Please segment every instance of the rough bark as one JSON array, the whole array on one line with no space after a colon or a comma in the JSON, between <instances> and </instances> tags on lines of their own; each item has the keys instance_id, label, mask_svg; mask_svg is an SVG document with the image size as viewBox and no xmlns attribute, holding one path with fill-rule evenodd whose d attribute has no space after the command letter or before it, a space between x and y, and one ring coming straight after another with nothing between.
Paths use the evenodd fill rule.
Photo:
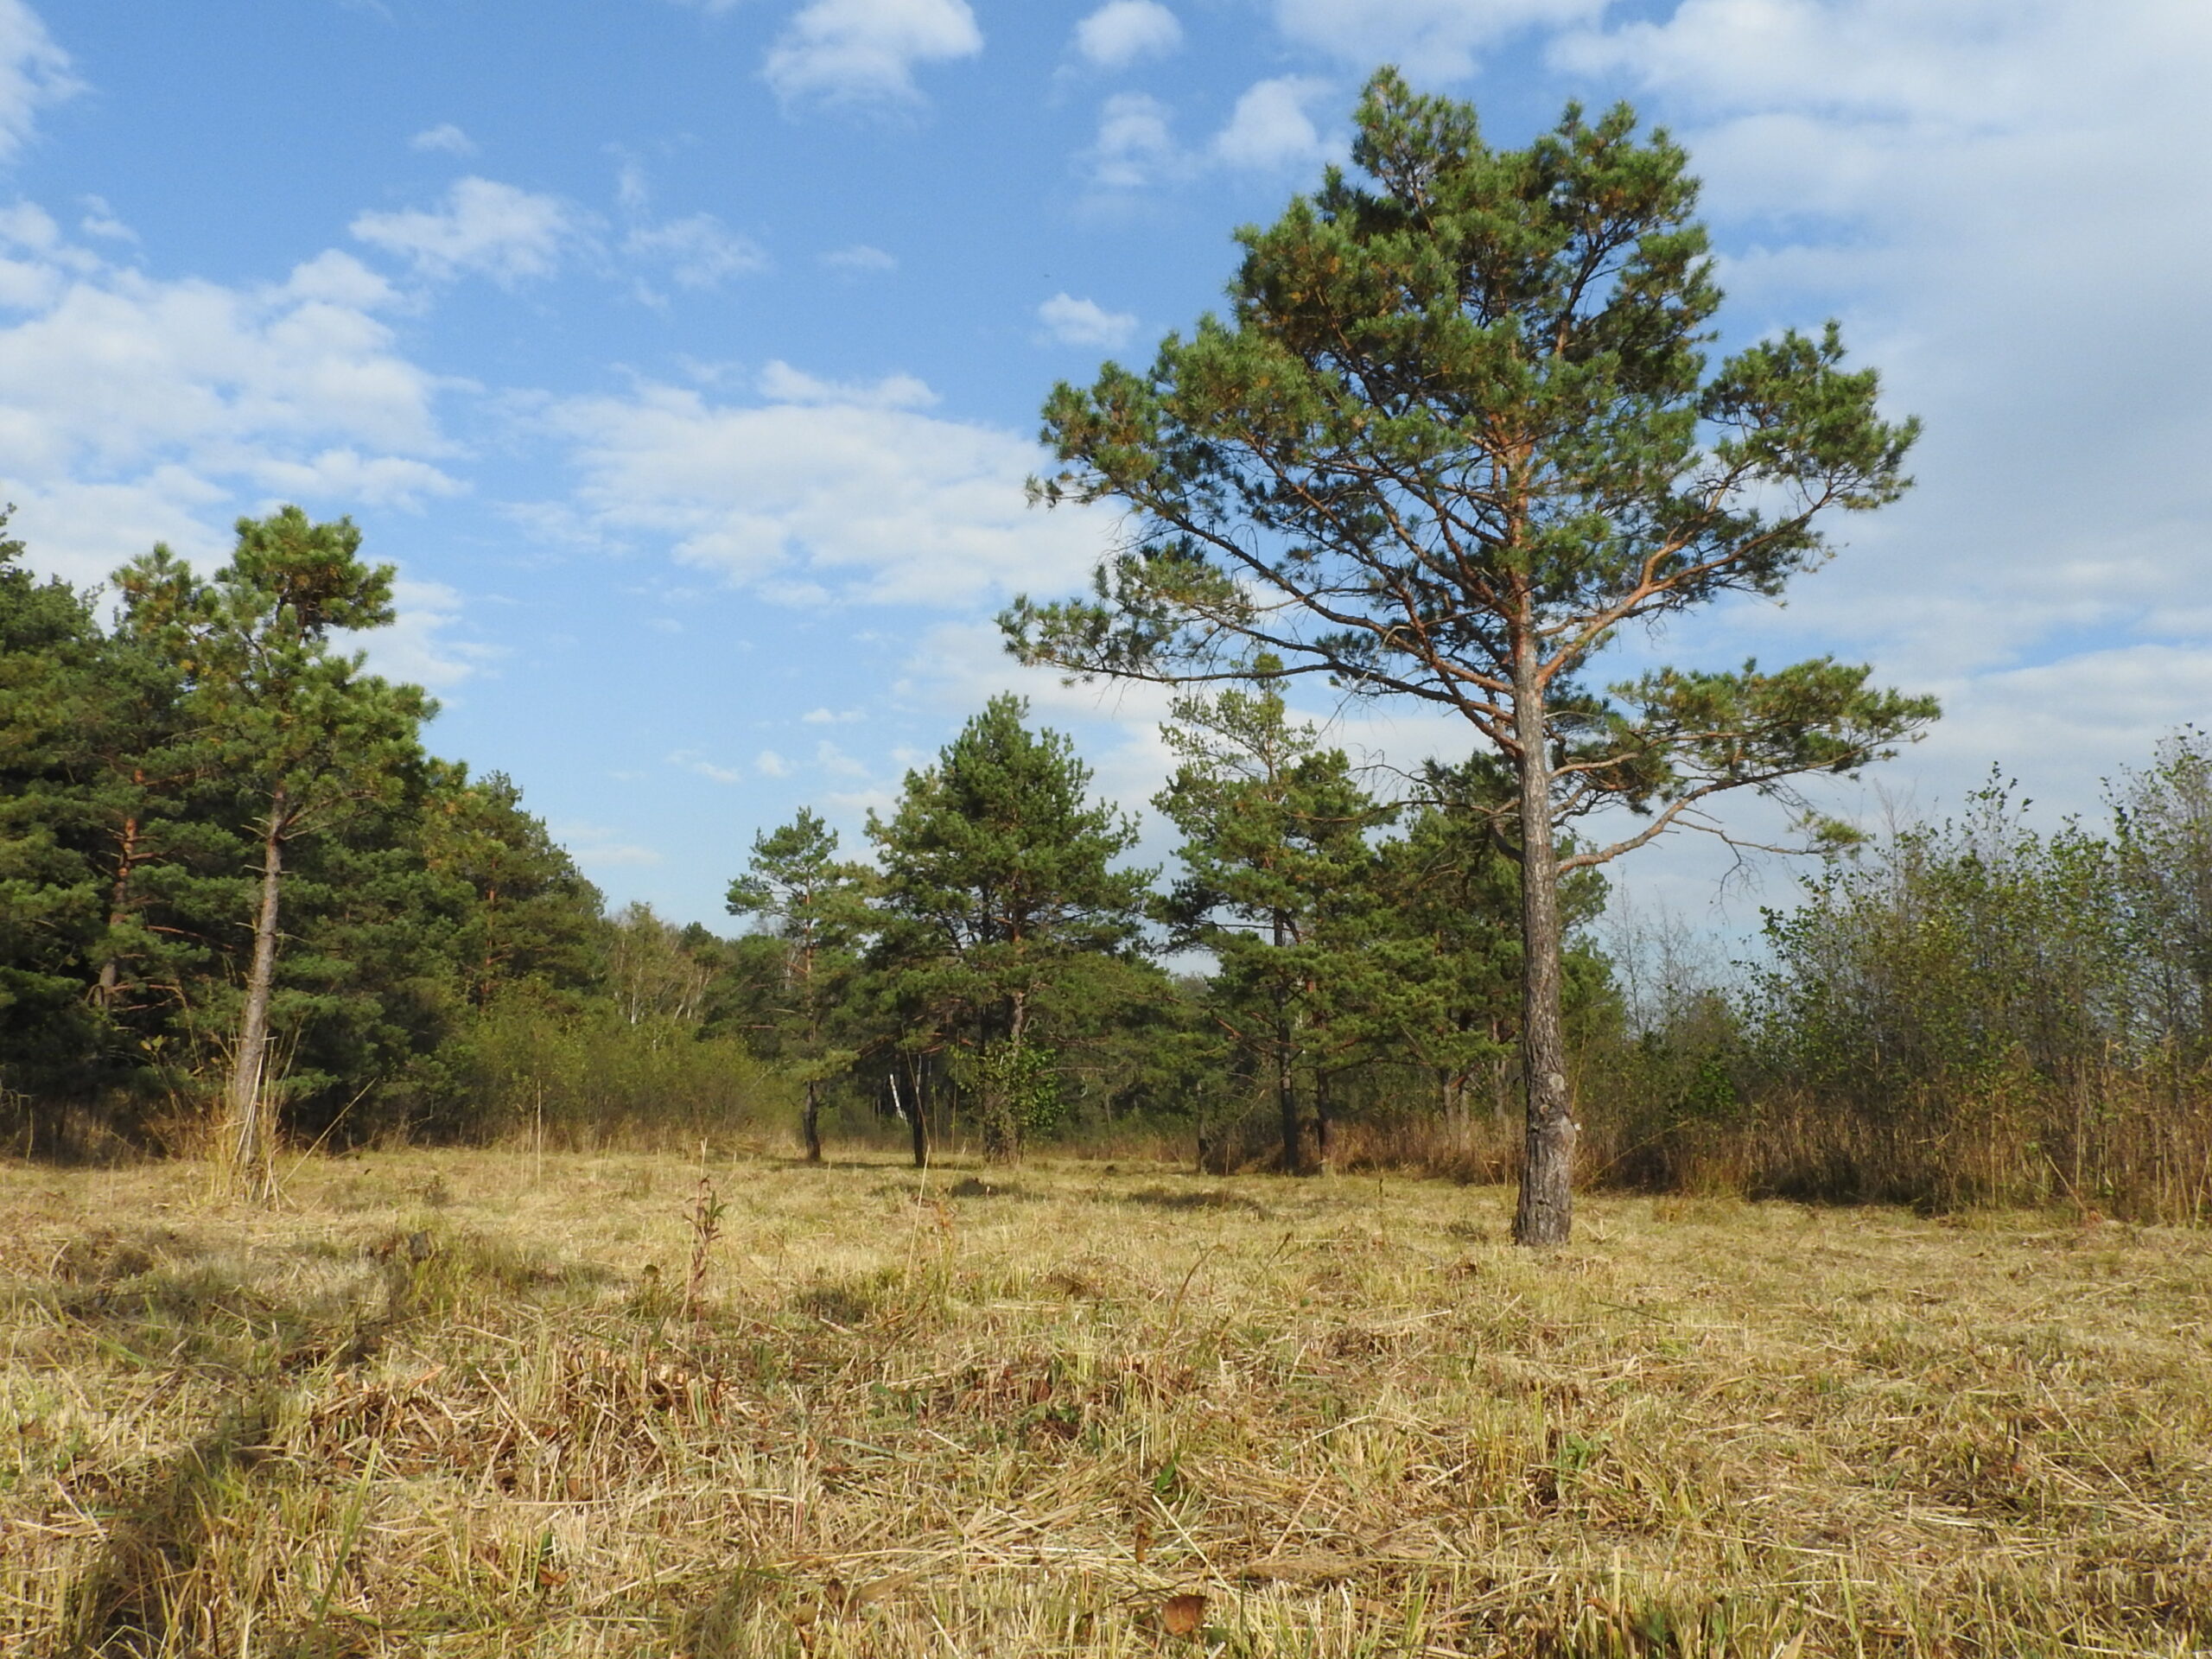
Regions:
<instances>
[{"instance_id":1,"label":"rough bark","mask_svg":"<svg viewBox=\"0 0 2212 1659\"><path fill-rule=\"evenodd\" d=\"M807 1162L818 1165L823 1161L823 1150L820 1130L819 1085L816 1080L809 1079L805 1085L803 1115L803 1133Z\"/></svg>"},{"instance_id":2,"label":"rough bark","mask_svg":"<svg viewBox=\"0 0 2212 1659\"><path fill-rule=\"evenodd\" d=\"M902 1108L909 1123L914 1166L918 1169L926 1169L930 1161L930 1138L920 1066L917 1065L910 1070L911 1100ZM898 1096L898 1081L894 1070L892 1083L895 1102Z\"/></svg>"},{"instance_id":3,"label":"rough bark","mask_svg":"<svg viewBox=\"0 0 2212 1659\"><path fill-rule=\"evenodd\" d=\"M138 823L135 817L127 818L122 829L116 876L111 885L108 925L111 937L126 923L131 877L137 861ZM102 963L99 977L97 996L99 1006L106 1010L113 1007L120 989L120 962L111 954Z\"/></svg>"},{"instance_id":4,"label":"rough bark","mask_svg":"<svg viewBox=\"0 0 2212 1659\"><path fill-rule=\"evenodd\" d=\"M1523 943L1522 1053L1526 1109L1525 1156L1514 1226L1514 1240L1523 1246L1554 1246L1568 1241L1572 1223L1572 1173L1576 1131L1569 1095L1561 1007L1562 938L1550 794L1549 743L1534 636L1524 632L1515 652L1516 734L1520 779L1519 825Z\"/></svg>"},{"instance_id":5,"label":"rough bark","mask_svg":"<svg viewBox=\"0 0 2212 1659\"><path fill-rule=\"evenodd\" d=\"M1281 1139L1281 1161L1284 1173L1294 1176L1305 1173L1303 1128L1295 1090L1293 1049L1294 1027L1283 1001L1278 997L1274 1048L1275 1088ZM1272 943L1279 951L1289 942L1287 920L1280 911L1272 918Z\"/></svg>"},{"instance_id":6,"label":"rough bark","mask_svg":"<svg viewBox=\"0 0 2212 1659\"><path fill-rule=\"evenodd\" d=\"M1281 1138L1281 1163L1285 1173L1294 1175L1304 1173L1303 1136L1290 1049L1290 1033L1287 1022L1277 1022L1274 1048L1275 1087Z\"/></svg>"},{"instance_id":7,"label":"rough bark","mask_svg":"<svg viewBox=\"0 0 2212 1659\"><path fill-rule=\"evenodd\" d=\"M1027 1023L1027 995L1017 992L1011 998L1006 1052L1010 1058L1007 1064L987 1066L984 1095L983 1151L987 1162L1010 1166L1020 1162L1023 1129L1019 1104L1014 1097L1012 1084L1021 1073L1020 1064Z\"/></svg>"},{"instance_id":8,"label":"rough bark","mask_svg":"<svg viewBox=\"0 0 2212 1659\"><path fill-rule=\"evenodd\" d=\"M264 835L262 887L244 1011L228 1096L233 1127L233 1176L245 1195L257 1198L267 1196L268 1179L265 1071L269 1043L269 1018L277 948L283 851L287 801L281 787L273 795Z\"/></svg>"},{"instance_id":9,"label":"rough bark","mask_svg":"<svg viewBox=\"0 0 2212 1659\"><path fill-rule=\"evenodd\" d=\"M1320 1173L1326 1174L1333 1171L1336 1151L1336 1128L1326 1073L1317 1068L1314 1081L1315 1135L1316 1161Z\"/></svg>"}]
</instances>

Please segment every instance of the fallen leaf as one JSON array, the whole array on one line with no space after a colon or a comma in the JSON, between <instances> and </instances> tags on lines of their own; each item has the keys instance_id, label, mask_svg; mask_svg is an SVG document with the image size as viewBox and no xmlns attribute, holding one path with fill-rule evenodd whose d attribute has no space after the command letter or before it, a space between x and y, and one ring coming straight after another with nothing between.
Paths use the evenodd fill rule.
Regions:
<instances>
[{"instance_id":1,"label":"fallen leaf","mask_svg":"<svg viewBox=\"0 0 2212 1659\"><path fill-rule=\"evenodd\" d=\"M1179 1637L1189 1637L1197 1632L1203 1624L1207 1599L1203 1594L1187 1593L1171 1598L1161 1605L1160 1615L1162 1625L1169 1635Z\"/></svg>"}]
</instances>

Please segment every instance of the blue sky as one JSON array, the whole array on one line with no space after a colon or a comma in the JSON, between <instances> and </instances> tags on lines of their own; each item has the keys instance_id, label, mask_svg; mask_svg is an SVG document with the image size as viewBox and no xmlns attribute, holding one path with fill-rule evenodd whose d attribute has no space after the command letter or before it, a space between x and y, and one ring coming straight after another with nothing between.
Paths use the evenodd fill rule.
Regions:
<instances>
[{"instance_id":1,"label":"blue sky","mask_svg":"<svg viewBox=\"0 0 2212 1659\"><path fill-rule=\"evenodd\" d=\"M1043 394L1217 304L1238 223L1270 218L1338 153L1359 80L1380 60L1476 103L1494 140L1518 142L1574 99L1630 99L1690 143L1719 245L1733 337L1840 316L1855 353L1885 369L1891 407L1928 420L1914 497L1872 521L1784 607L1737 606L1643 650L1697 663L1838 652L1947 702L1937 734L1834 805L1867 815L1951 804L1994 763L2052 811L2094 809L2098 783L2180 722L2212 715L2212 8L2192 0L310 0L0 3L0 483L38 566L90 582L159 538L213 563L233 518L288 500L354 518L402 574L403 625L369 644L378 667L425 682L445 701L433 746L514 778L610 896L713 924L753 833L813 803L857 842L861 822L995 690L1024 690L1133 807L1158 786L1157 693L1064 689L1002 658L988 620L1013 593L1073 588L1111 526L1022 505ZM1624 880L1688 911L1707 905L1723 861L1694 837L1640 855ZM1360 709L1340 728L1360 753L1401 762L1465 743L1452 730Z\"/></svg>"}]
</instances>

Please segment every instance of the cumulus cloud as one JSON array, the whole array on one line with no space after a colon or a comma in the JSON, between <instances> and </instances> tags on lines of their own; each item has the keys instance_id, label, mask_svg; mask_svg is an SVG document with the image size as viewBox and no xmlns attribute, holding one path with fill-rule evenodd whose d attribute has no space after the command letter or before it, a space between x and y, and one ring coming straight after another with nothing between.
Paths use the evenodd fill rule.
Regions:
<instances>
[{"instance_id":1,"label":"cumulus cloud","mask_svg":"<svg viewBox=\"0 0 2212 1659\"><path fill-rule=\"evenodd\" d=\"M1176 140L1169 106L1147 93L1118 93L1106 99L1101 108L1097 137L1080 161L1094 188L1110 196L1194 178L1214 168L1274 172L1295 167L1312 167L1342 156L1346 146L1341 136L1323 133L1309 109L1332 92L1330 83L1309 77L1288 76L1260 80L1242 93L1225 124L1211 141L1187 152Z\"/></svg>"},{"instance_id":2,"label":"cumulus cloud","mask_svg":"<svg viewBox=\"0 0 2212 1659\"><path fill-rule=\"evenodd\" d=\"M770 50L764 70L769 84L787 104L810 100L852 105L912 103L920 96L912 79L916 66L973 56L982 49L982 36L966 0L811 0L791 21Z\"/></svg>"},{"instance_id":3,"label":"cumulus cloud","mask_svg":"<svg viewBox=\"0 0 2212 1659\"><path fill-rule=\"evenodd\" d=\"M410 147L418 151L442 153L465 158L478 154L478 146L460 126L447 122L416 133L410 141Z\"/></svg>"},{"instance_id":4,"label":"cumulus cloud","mask_svg":"<svg viewBox=\"0 0 2212 1659\"><path fill-rule=\"evenodd\" d=\"M402 576L394 586L395 623L386 627L352 636L352 643L366 652L371 670L388 678L417 684L436 690L449 690L486 670L506 654L502 648L454 636L465 624L466 599L447 584Z\"/></svg>"},{"instance_id":5,"label":"cumulus cloud","mask_svg":"<svg viewBox=\"0 0 2212 1659\"><path fill-rule=\"evenodd\" d=\"M953 607L988 602L1020 588L1058 592L1083 578L1102 549L1104 530L1097 514L1030 512L1022 486L1045 459L1033 442L1006 429L926 414L929 389L906 377L844 386L776 364L760 378L764 401L748 405L710 401L694 390L649 385L625 396L569 399L553 406L549 417L582 480L569 512L605 543L663 544L679 560L784 602L864 601Z\"/></svg>"},{"instance_id":6,"label":"cumulus cloud","mask_svg":"<svg viewBox=\"0 0 2212 1659\"><path fill-rule=\"evenodd\" d=\"M1276 170L1288 166L1313 164L1343 153L1341 142L1324 139L1306 106L1332 90L1326 82L1295 76L1261 80L1242 94L1227 124L1212 142L1216 158L1229 166L1257 170Z\"/></svg>"},{"instance_id":7,"label":"cumulus cloud","mask_svg":"<svg viewBox=\"0 0 2212 1659\"><path fill-rule=\"evenodd\" d=\"M439 208L362 213L348 228L358 239L408 259L419 275L439 281L466 274L484 276L504 286L552 276L565 249L582 230L572 210L556 198L474 175L454 181Z\"/></svg>"},{"instance_id":8,"label":"cumulus cloud","mask_svg":"<svg viewBox=\"0 0 2212 1659\"><path fill-rule=\"evenodd\" d=\"M2212 137L2212 14L2186 0L2101 9L2031 0L1684 0L1659 19L1567 30L1549 50L1559 69L1629 86L1688 144L1729 255L1721 270L1736 327L1751 332L1841 311L1853 346L1883 370L1889 404L1927 419L1912 494L1872 520L1839 526L1852 545L1785 613L1762 607L1730 613L1698 637L1774 658L1801 650L1841 650L1875 659L1885 677L1940 692L1949 712L1933 736L1889 772L1951 803L1994 758L2054 808L2094 810L2095 777L2202 708L2212 616L2175 603L2176 594L2212 591L2212 493L2201 458L2212 446L2212 317L2201 302L2202 226L2171 205L2202 194L2200 158Z\"/></svg>"},{"instance_id":9,"label":"cumulus cloud","mask_svg":"<svg viewBox=\"0 0 2212 1659\"><path fill-rule=\"evenodd\" d=\"M763 750L755 757L754 766L762 776L772 779L784 779L791 775L793 768L786 759L774 750Z\"/></svg>"},{"instance_id":10,"label":"cumulus cloud","mask_svg":"<svg viewBox=\"0 0 2212 1659\"><path fill-rule=\"evenodd\" d=\"M1103 105L1097 136L1086 158L1092 181L1098 188L1113 192L1146 188L1184 170L1185 165L1173 137L1168 107L1154 96L1138 93L1120 93L1109 98Z\"/></svg>"},{"instance_id":11,"label":"cumulus cloud","mask_svg":"<svg viewBox=\"0 0 2212 1659\"><path fill-rule=\"evenodd\" d=\"M1169 54L1182 43L1182 29L1173 13L1154 0L1112 0L1079 22L1075 38L1077 49L1088 61L1104 68L1122 68L1143 59Z\"/></svg>"},{"instance_id":12,"label":"cumulus cloud","mask_svg":"<svg viewBox=\"0 0 2212 1659\"><path fill-rule=\"evenodd\" d=\"M1063 292L1039 304L1037 314L1050 338L1063 344L1112 348L1126 343L1136 327L1137 319L1133 314L1109 312L1091 299L1077 298Z\"/></svg>"},{"instance_id":13,"label":"cumulus cloud","mask_svg":"<svg viewBox=\"0 0 2212 1659\"><path fill-rule=\"evenodd\" d=\"M297 266L283 283L234 287L194 279L162 281L67 244L46 214L22 208L0 216L0 296L16 315L0 327L0 470L22 509L16 521L41 568L90 582L160 538L194 558L220 553L228 537L213 526L230 513L284 497L343 508L359 504L410 505L462 487L442 467L448 448L434 410L440 382L402 354L379 310L394 298L389 285L347 254L333 251Z\"/></svg>"},{"instance_id":14,"label":"cumulus cloud","mask_svg":"<svg viewBox=\"0 0 2212 1659\"><path fill-rule=\"evenodd\" d=\"M1326 51L1363 70L1382 61L1398 63L1417 79L1433 82L1460 79L1473 73L1480 51L1533 27L1566 25L1596 19L1605 12L1608 0L1274 0L1274 11L1279 28L1294 41Z\"/></svg>"},{"instance_id":15,"label":"cumulus cloud","mask_svg":"<svg viewBox=\"0 0 2212 1659\"><path fill-rule=\"evenodd\" d=\"M37 14L22 0L0 0L0 162L12 159L33 134L39 111L81 92L84 84L75 76L69 56L52 39Z\"/></svg>"}]
</instances>

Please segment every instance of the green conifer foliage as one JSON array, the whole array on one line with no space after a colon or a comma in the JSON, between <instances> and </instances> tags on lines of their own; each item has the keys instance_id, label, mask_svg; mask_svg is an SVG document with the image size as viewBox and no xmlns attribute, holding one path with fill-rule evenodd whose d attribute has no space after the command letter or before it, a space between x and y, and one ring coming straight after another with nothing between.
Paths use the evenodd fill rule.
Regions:
<instances>
[{"instance_id":1,"label":"green conifer foliage","mask_svg":"<svg viewBox=\"0 0 2212 1659\"><path fill-rule=\"evenodd\" d=\"M1061 734L1027 729L1024 701L1002 695L968 723L931 767L908 773L900 801L887 820L871 814L868 830L880 854L887 920L878 957L898 982L894 995L918 1011L970 1058L985 1154L997 1162L1018 1160L1025 1133L1057 1104L1028 1053L1047 1034L1036 1028L1055 991L1080 976L1084 956L1126 950L1135 940L1153 872L1111 868L1135 843L1136 828L1124 814L1086 798L1091 774Z\"/></svg>"},{"instance_id":2,"label":"green conifer foliage","mask_svg":"<svg viewBox=\"0 0 2212 1659\"><path fill-rule=\"evenodd\" d=\"M783 945L779 973L769 1014L790 1058L796 1060L804 1087L802 1135L809 1161L822 1162L821 1109L823 1088L830 1077L852 1061L852 1052L833 1046L833 1024L849 995L861 944L874 925L868 901L874 882L866 867L837 859L839 836L810 809L802 809L792 823L755 836L748 872L732 882L727 901L731 913L755 918Z\"/></svg>"},{"instance_id":3,"label":"green conifer foliage","mask_svg":"<svg viewBox=\"0 0 2212 1659\"><path fill-rule=\"evenodd\" d=\"M1294 1173L1332 1157L1328 1080L1356 1058L1370 1036L1384 985L1373 977L1378 917L1370 830L1391 817L1356 780L1343 751L1321 748L1313 726L1289 720L1280 690L1266 683L1257 690L1178 698L1161 734L1184 761L1154 804L1185 835L1179 854L1185 870L1164 906L1176 941L1211 950L1219 966L1209 990L1215 1017L1270 1080L1281 1128L1282 1166ZM1312 1112L1300 1100L1301 1071Z\"/></svg>"},{"instance_id":4,"label":"green conifer foliage","mask_svg":"<svg viewBox=\"0 0 2212 1659\"><path fill-rule=\"evenodd\" d=\"M232 561L204 581L162 546L118 573L126 636L164 655L182 680L184 712L208 777L234 791L257 846L250 900L238 923L252 942L231 1050L227 1096L232 1164L242 1189L259 1196L269 1189L269 1126L277 1070L270 1018L281 941L286 852L296 841L339 836L352 818L393 810L420 794L423 761L417 729L435 707L417 687L391 684L362 671L363 657L336 650L330 634L389 625L392 567L367 567L358 557L360 533L348 520L314 524L298 507L285 507L264 520L241 519Z\"/></svg>"},{"instance_id":5,"label":"green conifer foliage","mask_svg":"<svg viewBox=\"0 0 2212 1659\"><path fill-rule=\"evenodd\" d=\"M1824 516L1878 506L1898 495L1915 425L1883 420L1873 372L1847 369L1838 332L1779 334L1713 365L1705 354L1719 300L1683 150L1619 107L1592 122L1578 107L1524 149L1492 149L1467 105L1415 93L1391 70L1376 74L1357 111L1352 175L1336 170L1270 226L1245 229L1230 315L1166 339L1147 372L1108 365L1088 391L1062 384L1046 404L1046 435L1064 469L1036 487L1042 500L1113 501L1130 511L1128 545L1101 566L1090 600L1014 606L1002 620L1018 655L1074 671L1171 680L1250 673L1257 652L1355 694L1408 697L1451 712L1510 767L1515 787L1497 820L1521 868L1526 1156L1516 1236L1532 1245L1568 1237L1575 1129L1561 1014L1564 938L1559 880L1686 823L1717 793L1745 787L1791 798L1789 779L1872 760L1936 715L1934 703L1872 687L1867 670L1825 660L1729 673L1662 670L1610 688L1592 676L1613 637L1733 594L1772 595L1827 556ZM1606 806L1642 816L1615 837L1562 854L1562 827Z\"/></svg>"}]
</instances>

